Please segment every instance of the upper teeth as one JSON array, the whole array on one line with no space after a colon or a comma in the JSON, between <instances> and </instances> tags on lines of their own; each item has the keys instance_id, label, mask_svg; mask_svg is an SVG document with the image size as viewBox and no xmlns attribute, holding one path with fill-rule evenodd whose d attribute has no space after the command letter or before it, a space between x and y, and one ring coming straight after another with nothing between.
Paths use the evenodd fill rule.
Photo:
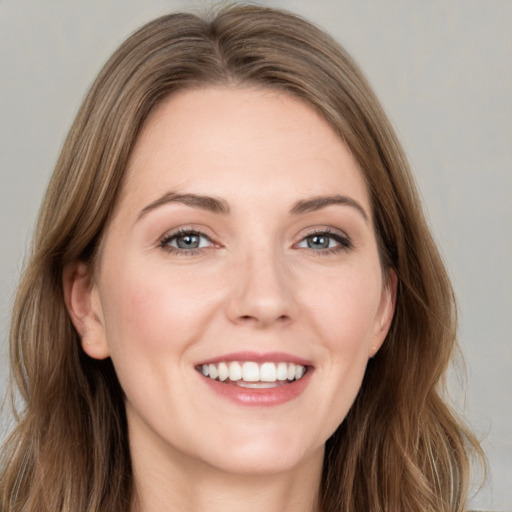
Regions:
<instances>
[{"instance_id":1,"label":"upper teeth","mask_svg":"<svg viewBox=\"0 0 512 512\"><path fill-rule=\"evenodd\" d=\"M298 364L283 362L276 363L272 362L259 363L247 361L242 363L235 361L231 362L221 362L214 364L204 364L199 368L203 375L212 379L237 381L241 380L247 382L269 382L298 380L306 373L306 367Z\"/></svg>"}]
</instances>

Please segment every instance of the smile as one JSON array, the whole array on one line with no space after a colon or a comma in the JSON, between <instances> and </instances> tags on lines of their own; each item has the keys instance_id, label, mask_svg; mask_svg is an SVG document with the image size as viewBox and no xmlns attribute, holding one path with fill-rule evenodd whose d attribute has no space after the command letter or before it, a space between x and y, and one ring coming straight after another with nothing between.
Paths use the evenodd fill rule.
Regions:
<instances>
[{"instance_id":1,"label":"smile","mask_svg":"<svg viewBox=\"0 0 512 512\"><path fill-rule=\"evenodd\" d=\"M242 362L234 361L223 361L216 363L204 364L195 368L210 379L246 388L259 389L273 388L294 381L300 380L305 374L307 370L306 366L289 362L269 362L259 363L252 361L246 361Z\"/></svg>"}]
</instances>

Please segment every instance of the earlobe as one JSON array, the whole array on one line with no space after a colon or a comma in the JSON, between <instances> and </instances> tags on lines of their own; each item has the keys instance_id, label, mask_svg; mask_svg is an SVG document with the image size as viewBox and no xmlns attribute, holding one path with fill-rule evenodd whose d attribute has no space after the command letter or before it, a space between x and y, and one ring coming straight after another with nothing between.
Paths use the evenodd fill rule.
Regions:
<instances>
[{"instance_id":1,"label":"earlobe","mask_svg":"<svg viewBox=\"0 0 512 512\"><path fill-rule=\"evenodd\" d=\"M369 353L369 358L374 357L382 345L386 337L391 325L395 310L397 289L398 278L395 271L393 269L389 269L386 284L382 291L381 301L375 325L374 342L370 348Z\"/></svg>"},{"instance_id":2,"label":"earlobe","mask_svg":"<svg viewBox=\"0 0 512 512\"><path fill-rule=\"evenodd\" d=\"M100 300L97 288L94 282L88 265L78 260L65 266L63 273L63 287L65 303L72 322L80 337L83 350L91 357L97 359L103 359L109 356L108 344L106 339Z\"/></svg>"}]
</instances>

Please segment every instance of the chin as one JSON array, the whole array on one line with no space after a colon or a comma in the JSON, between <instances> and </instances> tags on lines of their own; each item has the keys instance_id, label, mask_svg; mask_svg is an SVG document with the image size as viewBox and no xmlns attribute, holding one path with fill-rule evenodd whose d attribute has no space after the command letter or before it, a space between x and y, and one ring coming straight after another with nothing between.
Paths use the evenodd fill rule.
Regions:
<instances>
[{"instance_id":1,"label":"chin","mask_svg":"<svg viewBox=\"0 0 512 512\"><path fill-rule=\"evenodd\" d=\"M261 436L257 439L252 438L248 440L236 439L227 446L222 447L219 445L212 447L202 454L202 458L208 465L216 467L220 470L227 473L245 475L265 475L289 472L313 458L323 460L324 445L308 448L306 444L290 438L289 433L284 433L283 436Z\"/></svg>"}]
</instances>

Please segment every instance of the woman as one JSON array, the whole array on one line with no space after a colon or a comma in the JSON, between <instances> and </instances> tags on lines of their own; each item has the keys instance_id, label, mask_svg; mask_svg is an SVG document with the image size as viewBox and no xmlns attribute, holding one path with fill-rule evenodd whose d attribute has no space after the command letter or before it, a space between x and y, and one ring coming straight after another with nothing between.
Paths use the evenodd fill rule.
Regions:
<instances>
[{"instance_id":1,"label":"woman","mask_svg":"<svg viewBox=\"0 0 512 512\"><path fill-rule=\"evenodd\" d=\"M456 420L440 396L439 386L455 344L455 305L448 277L427 228L403 152L373 93L351 58L323 32L289 13L258 7L230 7L208 21L186 13L157 18L130 37L109 60L90 90L69 133L42 207L31 258L19 289L12 326L11 353L14 377L27 406L6 446L1 488L2 510L77 511L225 510L312 511L465 511L469 448L480 450L470 433Z\"/></svg>"}]
</instances>

